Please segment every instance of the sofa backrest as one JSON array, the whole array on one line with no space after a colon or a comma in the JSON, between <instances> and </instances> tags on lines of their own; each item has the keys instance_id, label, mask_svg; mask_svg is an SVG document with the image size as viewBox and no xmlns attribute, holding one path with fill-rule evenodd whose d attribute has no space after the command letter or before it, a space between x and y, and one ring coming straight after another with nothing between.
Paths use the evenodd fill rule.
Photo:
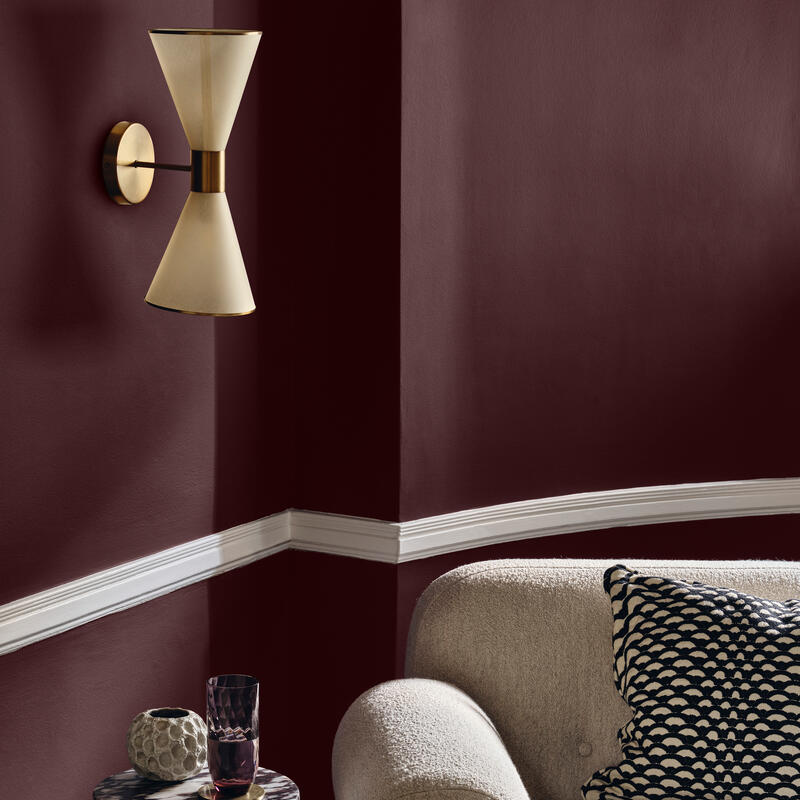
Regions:
<instances>
[{"instance_id":1,"label":"sofa backrest","mask_svg":"<svg viewBox=\"0 0 800 800\"><path fill-rule=\"evenodd\" d=\"M622 755L615 734L631 715L612 682L610 602L602 587L603 572L618 562L641 572L735 589L779 601L800 597L800 562L708 562L646 561L622 558L610 560L510 560L479 562L455 569L434 581L418 601L410 630L406 658L406 676L438 679L455 685L475 699L494 722L533 800L580 800L580 786L599 768L618 763Z\"/></svg>"}]
</instances>

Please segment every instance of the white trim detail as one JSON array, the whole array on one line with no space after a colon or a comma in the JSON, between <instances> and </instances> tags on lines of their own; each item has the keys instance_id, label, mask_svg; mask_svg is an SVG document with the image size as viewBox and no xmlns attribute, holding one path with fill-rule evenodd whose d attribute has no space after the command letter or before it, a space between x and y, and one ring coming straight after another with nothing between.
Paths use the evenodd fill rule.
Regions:
<instances>
[{"instance_id":1,"label":"white trim detail","mask_svg":"<svg viewBox=\"0 0 800 800\"><path fill-rule=\"evenodd\" d=\"M459 550L536 537L607 528L717 518L800 513L800 478L788 478L668 485L583 493L518 502L463 511L400 523L399 563Z\"/></svg>"},{"instance_id":2,"label":"white trim detail","mask_svg":"<svg viewBox=\"0 0 800 800\"><path fill-rule=\"evenodd\" d=\"M575 494L511 503L451 513L400 523L305 511L290 510L161 551L0 606L0 655L202 580L290 548L353 557L395 564L455 551L530 538L595 529L714 518L800 513L800 478L789 478L657 486Z\"/></svg>"},{"instance_id":3,"label":"white trim detail","mask_svg":"<svg viewBox=\"0 0 800 800\"><path fill-rule=\"evenodd\" d=\"M291 544L292 549L334 554L390 563L398 563L399 549L400 523L387 522L373 519L295 510L290 510Z\"/></svg>"},{"instance_id":4,"label":"white trim detail","mask_svg":"<svg viewBox=\"0 0 800 800\"><path fill-rule=\"evenodd\" d=\"M287 548L289 544L289 513L284 513L250 522L222 532L213 534L95 573L0 606L0 656L4 654L115 612L124 610L185 586L249 563Z\"/></svg>"}]
</instances>

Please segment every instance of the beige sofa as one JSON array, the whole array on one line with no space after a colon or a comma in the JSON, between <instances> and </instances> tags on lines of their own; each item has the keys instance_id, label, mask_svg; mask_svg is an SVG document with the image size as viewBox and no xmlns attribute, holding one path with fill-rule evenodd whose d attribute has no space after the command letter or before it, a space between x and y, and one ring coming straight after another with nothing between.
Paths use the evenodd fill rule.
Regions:
<instances>
[{"instance_id":1,"label":"beige sofa","mask_svg":"<svg viewBox=\"0 0 800 800\"><path fill-rule=\"evenodd\" d=\"M604 569L618 562L638 571L732 588L779 601L800 596L800 562L657 562L623 558L606 561L558 560L513 560L480 562L453 570L432 583L417 604L409 636L406 657L406 679L387 682L367 691L353 703L341 722L334 744L333 777L337 800L475 800L480 797L495 800L581 800L580 786L598 769L620 761L616 732L631 716L611 681L611 607L601 585Z\"/></svg>"}]
</instances>

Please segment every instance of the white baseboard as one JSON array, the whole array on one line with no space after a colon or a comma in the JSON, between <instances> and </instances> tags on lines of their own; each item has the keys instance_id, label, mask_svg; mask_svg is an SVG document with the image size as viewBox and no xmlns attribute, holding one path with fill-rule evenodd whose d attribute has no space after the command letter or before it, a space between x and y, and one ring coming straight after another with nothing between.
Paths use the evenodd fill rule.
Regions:
<instances>
[{"instance_id":1,"label":"white baseboard","mask_svg":"<svg viewBox=\"0 0 800 800\"><path fill-rule=\"evenodd\" d=\"M395 564L461 550L529 538L586 530L711 518L800 513L800 479L790 478L658 486L576 494L518 502L468 510L400 523L304 511L289 510L104 570L0 606L0 656L106 615L135 606L153 598L289 548L334 554Z\"/></svg>"}]
</instances>

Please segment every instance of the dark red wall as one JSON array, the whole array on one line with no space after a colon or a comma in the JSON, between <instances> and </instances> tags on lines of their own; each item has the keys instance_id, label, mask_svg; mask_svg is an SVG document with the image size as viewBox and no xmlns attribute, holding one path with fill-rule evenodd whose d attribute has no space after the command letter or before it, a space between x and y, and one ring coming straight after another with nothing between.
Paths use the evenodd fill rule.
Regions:
<instances>
[{"instance_id":1,"label":"dark red wall","mask_svg":"<svg viewBox=\"0 0 800 800\"><path fill-rule=\"evenodd\" d=\"M278 174L286 160L276 136L274 91L283 74L276 61L275 43L287 35L272 19L273 5L252 0L227 0L214 4L214 26L224 28L256 28L264 31L226 152L226 190L257 306L256 313L248 317L216 320L214 324L215 425L213 442L206 443L215 453L214 531L222 530L290 507L295 468L295 403L291 393L294 335L292 329L293 288L282 242L277 241L287 212L281 205Z\"/></svg>"},{"instance_id":2,"label":"dark red wall","mask_svg":"<svg viewBox=\"0 0 800 800\"><path fill-rule=\"evenodd\" d=\"M130 768L125 747L126 732L134 715L146 709L162 706L181 706L205 715L205 680L211 675L230 671L254 673L262 680L261 744L263 763L276 769L293 765L294 737L288 734L303 697L291 685L296 650L289 613L296 603L290 591L291 553L283 552L257 563L177 591L3 656L0 665L0 706L14 733L0 737L0 764L3 770L3 794L9 798L58 796L70 800L90 800L93 787L106 776Z\"/></svg>"},{"instance_id":3,"label":"dark red wall","mask_svg":"<svg viewBox=\"0 0 800 800\"><path fill-rule=\"evenodd\" d=\"M400 188L400 3L358 0L346 3L313 3L313 12L303 3L272 4L265 26L273 26L273 71L268 79L271 93L266 112L270 115L276 167L268 189L273 199L275 237L265 262L293 275L292 305L293 369L291 383L296 413L297 482L293 493L294 507L392 520L398 518L399 472Z\"/></svg>"},{"instance_id":4,"label":"dark red wall","mask_svg":"<svg viewBox=\"0 0 800 800\"><path fill-rule=\"evenodd\" d=\"M280 757L264 750L261 759L265 766L275 764L298 783L304 800L333 800L331 781L331 755L333 739L340 720L352 701L369 687L393 677L397 632L395 618L397 587L397 566L317 553L291 552L291 572L285 588L291 607L291 632L288 640L290 669L289 680L285 687L269 687L274 695L282 695L287 706L282 733L284 741Z\"/></svg>"},{"instance_id":5,"label":"dark red wall","mask_svg":"<svg viewBox=\"0 0 800 800\"><path fill-rule=\"evenodd\" d=\"M0 452L3 520L0 603L289 507L291 400L274 386L287 384L286 325L273 296L287 297L272 273L262 272L261 189L268 166L260 143L259 76L255 71L229 144L228 195L260 312L255 318L220 321L159 312L142 301L189 190L184 177L159 173L148 201L135 208L118 208L106 197L100 178L100 153L108 129L120 119L139 120L150 128L160 160L188 162L188 147L146 31L150 26L213 26L216 18L212 2L141 3L113 6L92 0L29 0L2 4L0 62L7 159L0 225L4 243L0 287L7 302L0 335L2 445ZM283 649L267 649L269 659L256 659L264 630L281 643L289 634L282 602L288 553L258 565L258 582L247 569L207 581L4 656L0 662L0 706L21 735L2 739L0 750L5 795L54 795L84 800L103 776L128 767L123 738L132 715L150 706L178 704L204 711L203 681L216 669L255 671L269 687L287 683ZM228 3L220 25L257 27L256 4ZM266 751L272 753L285 725L280 717L262 733Z\"/></svg>"},{"instance_id":6,"label":"dark red wall","mask_svg":"<svg viewBox=\"0 0 800 800\"><path fill-rule=\"evenodd\" d=\"M121 118L149 125L158 157L167 161L188 160L188 147L146 31L149 26L213 25L213 3L151 1L112 7L98 0L4 2L0 11L3 45L0 49L6 156L0 225L4 245L0 292L7 299L1 325L3 447L0 448L4 532L0 603L289 506L286 483L261 467L286 462L286 449L279 432L264 460L262 443L264 414L279 420L287 414L273 391L262 404L259 398L260 369L254 320L210 320L156 311L142 301L188 192L187 179L174 173L158 174L150 198L140 206L123 209L107 198L100 178L100 150L110 127ZM273 323L263 291L271 290L271 279L259 280L257 185L250 179L241 151L248 145L248 136L235 129L231 142L229 198L268 332ZM249 130L248 148L260 168L257 126ZM259 103L246 92L242 113L250 121ZM283 341L271 339L264 355L271 357Z\"/></svg>"},{"instance_id":7,"label":"dark red wall","mask_svg":"<svg viewBox=\"0 0 800 800\"><path fill-rule=\"evenodd\" d=\"M0 765L3 771L3 794L8 797L60 797L66 800L91 800L93 787L106 776L130 767L125 746L126 732L134 715L146 709L162 706L179 706L204 711L204 682L209 672L210 636L208 602L209 585L207 581L88 624L2 657L0 672L0 702L8 727L0 742Z\"/></svg>"},{"instance_id":8,"label":"dark red wall","mask_svg":"<svg viewBox=\"0 0 800 800\"><path fill-rule=\"evenodd\" d=\"M800 95L796 89L800 66L800 6L790 2L570 2L408 0L403 4L402 243L402 457L401 520L478 506L578 491L697 481L790 476L800 471L795 359L800 243Z\"/></svg>"},{"instance_id":9,"label":"dark red wall","mask_svg":"<svg viewBox=\"0 0 800 800\"><path fill-rule=\"evenodd\" d=\"M1 8L0 72L7 115L0 286L7 305L0 325L3 552L0 603L290 506L396 520L564 492L700 480L797 475L793 318L798 230L799 9L792 3L446 2L315 4L144 2L111 8L99 0L12 0ZM262 762L297 779L306 798L329 798L330 745L340 715L360 691L399 672L412 602L429 581L452 566L488 556L796 557L794 516L587 532L471 551L395 566L307 553L285 553L26 648L2 659L3 701L5 715L42 734L33 770L59 774L59 795L78 800L105 774L127 767L123 734L132 715L148 706L181 703L203 711L202 682L211 672L251 671L263 679ZM228 195L259 308L253 319L211 321L149 310L142 299L188 190L180 176L159 175L148 202L132 210L113 207L102 190L97 163L105 131L120 118L142 120L152 129L159 158L183 160L187 146L144 29L191 24L264 28L265 34L228 151ZM3 773L6 791L22 795L27 773ZM15 741L0 744L0 765L18 761ZM77 757L76 728L88 741Z\"/></svg>"}]
</instances>

